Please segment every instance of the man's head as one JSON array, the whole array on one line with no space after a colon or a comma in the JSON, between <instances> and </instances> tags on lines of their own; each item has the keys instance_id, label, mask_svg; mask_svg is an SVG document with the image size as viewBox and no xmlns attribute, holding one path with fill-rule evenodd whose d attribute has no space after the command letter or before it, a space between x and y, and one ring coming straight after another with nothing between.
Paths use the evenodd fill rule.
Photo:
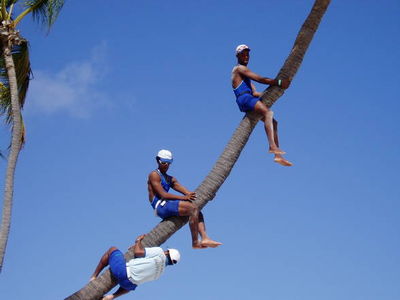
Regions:
<instances>
[{"instance_id":1,"label":"man's head","mask_svg":"<svg viewBox=\"0 0 400 300\"><path fill-rule=\"evenodd\" d=\"M180 260L180 252L176 249L170 248L164 252L167 258L167 261L168 265L173 265L177 264Z\"/></svg>"},{"instance_id":2,"label":"man's head","mask_svg":"<svg viewBox=\"0 0 400 300\"><path fill-rule=\"evenodd\" d=\"M249 62L250 55L249 53L251 49L246 45L245 44L241 44L236 47L236 56L238 60L238 63L243 65L247 66L248 62Z\"/></svg>"},{"instance_id":3,"label":"man's head","mask_svg":"<svg viewBox=\"0 0 400 300\"><path fill-rule=\"evenodd\" d=\"M159 168L161 172L165 172L168 170L169 166L173 161L172 153L168 150L160 150L157 154L156 159Z\"/></svg>"}]
</instances>

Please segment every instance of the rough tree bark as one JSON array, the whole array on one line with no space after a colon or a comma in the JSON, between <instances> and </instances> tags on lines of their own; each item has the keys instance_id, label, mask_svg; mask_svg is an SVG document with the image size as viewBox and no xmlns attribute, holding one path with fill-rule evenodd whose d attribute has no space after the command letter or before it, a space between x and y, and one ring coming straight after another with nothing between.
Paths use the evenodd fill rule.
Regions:
<instances>
[{"instance_id":1,"label":"rough tree bark","mask_svg":"<svg viewBox=\"0 0 400 300\"><path fill-rule=\"evenodd\" d=\"M22 147L22 143L23 127L22 123L21 110L18 91L16 71L14 61L12 55L12 51L13 45L18 43L18 37L15 30L11 27L5 26L1 30L1 37L2 51L4 56L8 77L11 97L12 117L12 134L11 145L7 165L5 183L4 199L0 235L0 272L1 272L3 264L8 238L10 229L12 205L13 196L15 171L19 154Z\"/></svg>"},{"instance_id":2,"label":"rough tree bark","mask_svg":"<svg viewBox=\"0 0 400 300\"><path fill-rule=\"evenodd\" d=\"M241 122L228 143L223 152L210 172L196 190L197 197L196 202L202 209L208 202L214 198L216 193L230 173L234 165L238 159L252 132L259 119L255 114L247 114ZM316 0L311 11L300 30L290 54L276 77L282 79L293 79L300 65L324 14L331 0ZM72 295L66 298L66 300L97 300L114 287L117 283L108 269L103 274ZM149 233L146 236L142 242L145 247L158 246L165 242L174 233L187 223L187 218L177 217L173 217L160 223ZM280 87L272 86L263 91L262 100L269 108L283 95L284 91ZM133 252L127 252L124 256L128 259L133 257Z\"/></svg>"}]
</instances>

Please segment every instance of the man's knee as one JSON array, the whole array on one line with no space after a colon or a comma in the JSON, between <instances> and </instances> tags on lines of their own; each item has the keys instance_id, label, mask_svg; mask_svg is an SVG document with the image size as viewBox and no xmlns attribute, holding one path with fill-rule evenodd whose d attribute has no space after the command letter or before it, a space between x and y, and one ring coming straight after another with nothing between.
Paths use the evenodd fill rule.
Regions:
<instances>
[{"instance_id":1,"label":"man's knee","mask_svg":"<svg viewBox=\"0 0 400 300\"><path fill-rule=\"evenodd\" d=\"M113 246L109 248L108 252L110 255L113 251L118 250L118 248L114 246Z\"/></svg>"},{"instance_id":2,"label":"man's knee","mask_svg":"<svg viewBox=\"0 0 400 300\"><path fill-rule=\"evenodd\" d=\"M273 118L274 113L273 112L272 110L268 109L268 107L263 104L260 107L259 111L265 119L266 118Z\"/></svg>"},{"instance_id":3,"label":"man's knee","mask_svg":"<svg viewBox=\"0 0 400 300\"><path fill-rule=\"evenodd\" d=\"M192 215L195 211L196 208L194 204L188 201L180 201L179 205L179 209L180 215L184 216L188 216Z\"/></svg>"}]
</instances>

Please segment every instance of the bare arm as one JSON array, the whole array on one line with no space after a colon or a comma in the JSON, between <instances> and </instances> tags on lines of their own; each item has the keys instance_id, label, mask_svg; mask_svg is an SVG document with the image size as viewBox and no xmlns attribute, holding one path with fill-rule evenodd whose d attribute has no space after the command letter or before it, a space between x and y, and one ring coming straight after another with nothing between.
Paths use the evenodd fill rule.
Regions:
<instances>
[{"instance_id":1,"label":"bare arm","mask_svg":"<svg viewBox=\"0 0 400 300\"><path fill-rule=\"evenodd\" d=\"M190 197L190 198L186 200L195 200L196 196L195 192L192 192L188 190L182 185L178 182L176 178L173 177L172 179L172 183L173 183L172 187L174 190L183 194Z\"/></svg>"},{"instance_id":2,"label":"bare arm","mask_svg":"<svg viewBox=\"0 0 400 300\"><path fill-rule=\"evenodd\" d=\"M145 234L143 234L136 238L135 243L134 245L129 248L131 251L132 247L134 252L134 257L136 258L140 257L144 257L145 255L145 250L141 243L141 242L145 236Z\"/></svg>"},{"instance_id":3,"label":"bare arm","mask_svg":"<svg viewBox=\"0 0 400 300\"><path fill-rule=\"evenodd\" d=\"M245 66L241 65L237 67L237 71L241 76L242 77L246 77L250 78L250 79L263 84L274 85L279 86L285 89L289 87L291 81L287 80L283 80L273 79L265 77L263 77L253 72L248 68ZM253 95L255 96L254 93L253 91Z\"/></svg>"},{"instance_id":4,"label":"bare arm","mask_svg":"<svg viewBox=\"0 0 400 300\"><path fill-rule=\"evenodd\" d=\"M251 83L252 91L252 95L255 97L260 97L261 95L261 93L256 91L256 89L253 83Z\"/></svg>"},{"instance_id":5,"label":"bare arm","mask_svg":"<svg viewBox=\"0 0 400 300\"><path fill-rule=\"evenodd\" d=\"M176 195L168 193L164 190L161 184L161 182L160 175L156 172L152 172L149 176L149 181L156 195L160 198L167 200L190 200L189 196L185 194L184 196Z\"/></svg>"},{"instance_id":6,"label":"bare arm","mask_svg":"<svg viewBox=\"0 0 400 300\"><path fill-rule=\"evenodd\" d=\"M129 293L129 291L124 289L120 287L119 288L114 294L105 296L101 299L104 300L111 300L123 295Z\"/></svg>"}]
</instances>

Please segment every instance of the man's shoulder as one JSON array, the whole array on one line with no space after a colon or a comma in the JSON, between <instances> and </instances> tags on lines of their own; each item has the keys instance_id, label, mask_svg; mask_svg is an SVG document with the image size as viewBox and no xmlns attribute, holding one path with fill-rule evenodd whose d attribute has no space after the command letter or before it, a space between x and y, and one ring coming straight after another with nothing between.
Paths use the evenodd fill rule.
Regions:
<instances>
[{"instance_id":1,"label":"man's shoulder","mask_svg":"<svg viewBox=\"0 0 400 300\"><path fill-rule=\"evenodd\" d=\"M240 72L242 66L243 67L242 65L241 65L235 65L232 70L233 75L234 74Z\"/></svg>"},{"instance_id":2,"label":"man's shoulder","mask_svg":"<svg viewBox=\"0 0 400 300\"><path fill-rule=\"evenodd\" d=\"M146 250L155 251L162 251L163 252L162 248L157 246L153 246L155 247L145 247Z\"/></svg>"},{"instance_id":3,"label":"man's shoulder","mask_svg":"<svg viewBox=\"0 0 400 300\"><path fill-rule=\"evenodd\" d=\"M237 72L241 72L247 70L248 70L250 69L246 66L242 65L237 65L236 67L235 65L235 69Z\"/></svg>"},{"instance_id":4,"label":"man's shoulder","mask_svg":"<svg viewBox=\"0 0 400 300\"><path fill-rule=\"evenodd\" d=\"M160 176L157 170L152 170L149 174L148 176L149 178L154 177L160 177Z\"/></svg>"},{"instance_id":5,"label":"man's shoulder","mask_svg":"<svg viewBox=\"0 0 400 300\"><path fill-rule=\"evenodd\" d=\"M173 181L175 178L172 176L166 173L164 174L159 173L157 170L154 170L150 172L148 177L149 179L152 178L157 178L161 180L161 176L163 175L165 179L169 181Z\"/></svg>"},{"instance_id":6,"label":"man's shoulder","mask_svg":"<svg viewBox=\"0 0 400 300\"><path fill-rule=\"evenodd\" d=\"M145 250L145 257L151 257L160 255L163 256L164 254L164 250L160 247L146 247Z\"/></svg>"},{"instance_id":7,"label":"man's shoulder","mask_svg":"<svg viewBox=\"0 0 400 300\"><path fill-rule=\"evenodd\" d=\"M246 73L247 72L251 70L246 66L242 65L236 65L232 71L233 76L240 76L242 79L247 78Z\"/></svg>"}]
</instances>

